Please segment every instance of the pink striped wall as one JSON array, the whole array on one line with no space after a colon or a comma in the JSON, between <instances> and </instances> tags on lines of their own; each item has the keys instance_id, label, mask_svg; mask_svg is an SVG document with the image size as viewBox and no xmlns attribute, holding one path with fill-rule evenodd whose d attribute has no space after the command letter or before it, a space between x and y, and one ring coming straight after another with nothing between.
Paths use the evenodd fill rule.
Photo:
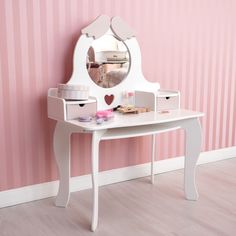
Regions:
<instances>
[{"instance_id":1,"label":"pink striped wall","mask_svg":"<svg viewBox=\"0 0 236 236\"><path fill-rule=\"evenodd\" d=\"M217 149L236 145L236 106L235 102L236 86L236 1L232 0L150 0L146 1L138 0L0 0L0 178L0 190L4 190L53 180L57 179L57 171L52 151L52 135L55 122L47 119L46 104L46 95L48 87L55 87L58 83L65 82L69 79L72 69L72 53L81 28L85 26L99 14L119 15L132 27L136 30L138 39L141 46L143 58L143 72L148 80L160 82L162 88L179 89L182 95L182 107L203 111L206 115L202 122L204 134L203 151ZM150 142L149 138L131 139L102 142L101 155L101 170L105 170L148 162L148 158ZM82 175L90 172L90 135L73 135L72 144L72 176ZM158 160L183 154L183 135L181 131L159 135L158 140Z\"/></svg>"}]
</instances>

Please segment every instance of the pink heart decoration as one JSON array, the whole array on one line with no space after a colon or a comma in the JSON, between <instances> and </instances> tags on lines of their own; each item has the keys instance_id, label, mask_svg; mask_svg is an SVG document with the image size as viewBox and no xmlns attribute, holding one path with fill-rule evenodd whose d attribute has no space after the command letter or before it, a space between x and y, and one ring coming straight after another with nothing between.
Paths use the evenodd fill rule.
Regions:
<instances>
[{"instance_id":1,"label":"pink heart decoration","mask_svg":"<svg viewBox=\"0 0 236 236\"><path fill-rule=\"evenodd\" d=\"M114 95L105 95L104 99L105 99L106 104L109 105L113 102L114 98Z\"/></svg>"}]
</instances>

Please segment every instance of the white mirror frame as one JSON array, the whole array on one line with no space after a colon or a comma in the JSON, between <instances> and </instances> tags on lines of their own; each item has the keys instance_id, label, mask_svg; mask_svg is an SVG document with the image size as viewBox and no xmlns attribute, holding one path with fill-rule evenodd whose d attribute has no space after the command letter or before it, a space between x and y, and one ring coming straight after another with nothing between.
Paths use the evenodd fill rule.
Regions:
<instances>
[{"instance_id":1,"label":"white mirror frame","mask_svg":"<svg viewBox=\"0 0 236 236\"><path fill-rule=\"evenodd\" d=\"M77 42L74 52L73 59L73 72L68 84L80 84L89 86L90 90L90 96L95 98L97 101L97 110L103 110L113 108L121 104L122 104L123 94L124 91L145 91L152 92L156 94L160 87L159 83L153 83L146 80L143 75L141 65L141 54L139 46L137 41L134 35L132 30L129 30L129 27L118 17L113 17L112 22L111 29L116 36L124 42L128 49L130 54L130 68L128 74L124 80L119 84L111 88L104 88L100 87L93 82L89 75L86 67L86 63L87 53L94 40L104 35L109 30L110 26L110 21L108 16L101 15L92 23L88 26L82 30L82 34ZM113 95L114 99L112 103L108 105L105 100L106 95Z\"/></svg>"}]
</instances>

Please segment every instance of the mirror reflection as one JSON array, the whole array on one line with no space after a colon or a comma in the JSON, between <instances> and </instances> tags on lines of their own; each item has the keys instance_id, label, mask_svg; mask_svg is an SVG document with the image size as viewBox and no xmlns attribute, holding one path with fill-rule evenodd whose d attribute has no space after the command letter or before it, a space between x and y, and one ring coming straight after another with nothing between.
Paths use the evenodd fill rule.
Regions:
<instances>
[{"instance_id":1,"label":"mirror reflection","mask_svg":"<svg viewBox=\"0 0 236 236\"><path fill-rule=\"evenodd\" d=\"M128 48L126 46L122 41L120 41L111 34L106 34L98 39L94 40L91 46L88 51L87 56L87 68L90 78L99 86L105 88L110 88L116 86L124 80L128 73L130 64Z\"/></svg>"}]
</instances>

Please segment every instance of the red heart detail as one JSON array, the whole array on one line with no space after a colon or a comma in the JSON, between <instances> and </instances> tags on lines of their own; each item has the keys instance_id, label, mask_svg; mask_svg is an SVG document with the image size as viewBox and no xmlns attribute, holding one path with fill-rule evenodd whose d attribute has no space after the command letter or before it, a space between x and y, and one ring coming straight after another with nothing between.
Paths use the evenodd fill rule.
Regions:
<instances>
[{"instance_id":1,"label":"red heart detail","mask_svg":"<svg viewBox=\"0 0 236 236\"><path fill-rule=\"evenodd\" d=\"M104 100L105 98L105 102L108 104L106 105L110 105L113 101L114 99L114 95L105 95Z\"/></svg>"}]
</instances>

